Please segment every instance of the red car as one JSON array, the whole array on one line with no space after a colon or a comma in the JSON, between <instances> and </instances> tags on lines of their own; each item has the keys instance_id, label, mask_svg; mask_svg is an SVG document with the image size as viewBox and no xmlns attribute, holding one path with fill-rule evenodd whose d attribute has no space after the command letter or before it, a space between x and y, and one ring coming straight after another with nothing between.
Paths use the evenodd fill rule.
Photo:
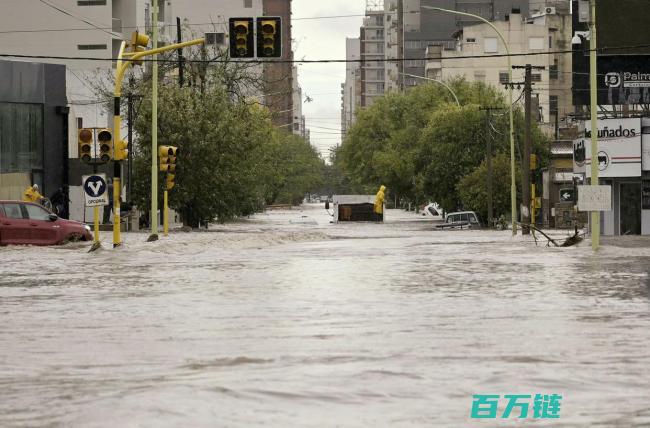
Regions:
<instances>
[{"instance_id":1,"label":"red car","mask_svg":"<svg viewBox=\"0 0 650 428\"><path fill-rule=\"evenodd\" d=\"M36 203L17 201L6 201L0 200L0 245L15 244L48 245L53 245L76 240L92 241L93 237L88 226L80 222L62 219Z\"/></svg>"}]
</instances>

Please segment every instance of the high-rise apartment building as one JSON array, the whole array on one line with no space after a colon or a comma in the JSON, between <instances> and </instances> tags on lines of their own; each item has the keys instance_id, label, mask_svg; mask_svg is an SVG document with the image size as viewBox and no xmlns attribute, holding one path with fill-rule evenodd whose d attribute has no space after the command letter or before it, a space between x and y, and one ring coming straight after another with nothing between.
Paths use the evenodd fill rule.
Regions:
<instances>
[{"instance_id":1,"label":"high-rise apartment building","mask_svg":"<svg viewBox=\"0 0 650 428\"><path fill-rule=\"evenodd\" d=\"M384 21L385 17L383 0L367 0L365 17L360 32L360 44L361 66L360 70L361 88L361 96L360 105L363 107L371 106L376 98L384 94L385 86L385 56Z\"/></svg>"},{"instance_id":2,"label":"high-rise apartment building","mask_svg":"<svg viewBox=\"0 0 650 428\"><path fill-rule=\"evenodd\" d=\"M361 104L361 65L359 61L361 57L360 52L360 38L346 38L346 77L345 82L341 85L342 89L341 109L342 113L341 120L341 125L342 135L345 136L348 130L354 122L356 118L357 109Z\"/></svg>"}]
</instances>

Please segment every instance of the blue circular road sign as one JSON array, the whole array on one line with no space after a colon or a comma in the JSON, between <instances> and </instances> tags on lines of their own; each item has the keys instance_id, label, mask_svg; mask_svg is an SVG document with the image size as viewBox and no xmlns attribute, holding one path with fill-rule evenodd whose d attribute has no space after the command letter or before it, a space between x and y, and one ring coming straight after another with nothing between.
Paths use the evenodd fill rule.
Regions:
<instances>
[{"instance_id":1,"label":"blue circular road sign","mask_svg":"<svg viewBox=\"0 0 650 428\"><path fill-rule=\"evenodd\" d=\"M89 196L93 198L97 198L103 196L106 192L107 188L107 184L105 179L101 176L97 175L92 175L87 177L83 184L84 192Z\"/></svg>"}]
</instances>

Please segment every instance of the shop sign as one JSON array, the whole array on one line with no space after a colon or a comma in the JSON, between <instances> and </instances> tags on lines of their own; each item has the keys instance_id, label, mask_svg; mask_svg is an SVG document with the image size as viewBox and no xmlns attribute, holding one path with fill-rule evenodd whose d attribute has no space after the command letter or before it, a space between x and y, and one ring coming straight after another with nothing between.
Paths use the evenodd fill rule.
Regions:
<instances>
[{"instance_id":1,"label":"shop sign","mask_svg":"<svg viewBox=\"0 0 650 428\"><path fill-rule=\"evenodd\" d=\"M608 119L598 120L598 151L594 157L594 161L598 163L599 177L640 177L642 168L641 145L641 119L637 118L627 119ZM585 121L585 137L574 142L574 158L575 166L579 168L582 163L587 178L591 177L591 165L592 161L591 146L591 121Z\"/></svg>"}]
</instances>

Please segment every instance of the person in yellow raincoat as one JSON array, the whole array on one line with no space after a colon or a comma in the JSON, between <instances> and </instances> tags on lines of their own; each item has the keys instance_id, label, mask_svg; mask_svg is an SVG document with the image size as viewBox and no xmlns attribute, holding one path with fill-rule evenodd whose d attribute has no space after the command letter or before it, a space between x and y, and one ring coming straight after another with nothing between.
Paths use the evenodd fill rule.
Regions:
<instances>
[{"instance_id":1,"label":"person in yellow raincoat","mask_svg":"<svg viewBox=\"0 0 650 428\"><path fill-rule=\"evenodd\" d=\"M383 185L381 185L379 191L377 192L374 204L374 212L376 221L383 221L383 209L385 197L385 193L386 187Z\"/></svg>"},{"instance_id":2,"label":"person in yellow raincoat","mask_svg":"<svg viewBox=\"0 0 650 428\"><path fill-rule=\"evenodd\" d=\"M41 199L43 199L43 196L39 193L39 189L38 185L34 184L34 185L29 187L24 191L23 196L23 201L28 202L40 203Z\"/></svg>"}]
</instances>

